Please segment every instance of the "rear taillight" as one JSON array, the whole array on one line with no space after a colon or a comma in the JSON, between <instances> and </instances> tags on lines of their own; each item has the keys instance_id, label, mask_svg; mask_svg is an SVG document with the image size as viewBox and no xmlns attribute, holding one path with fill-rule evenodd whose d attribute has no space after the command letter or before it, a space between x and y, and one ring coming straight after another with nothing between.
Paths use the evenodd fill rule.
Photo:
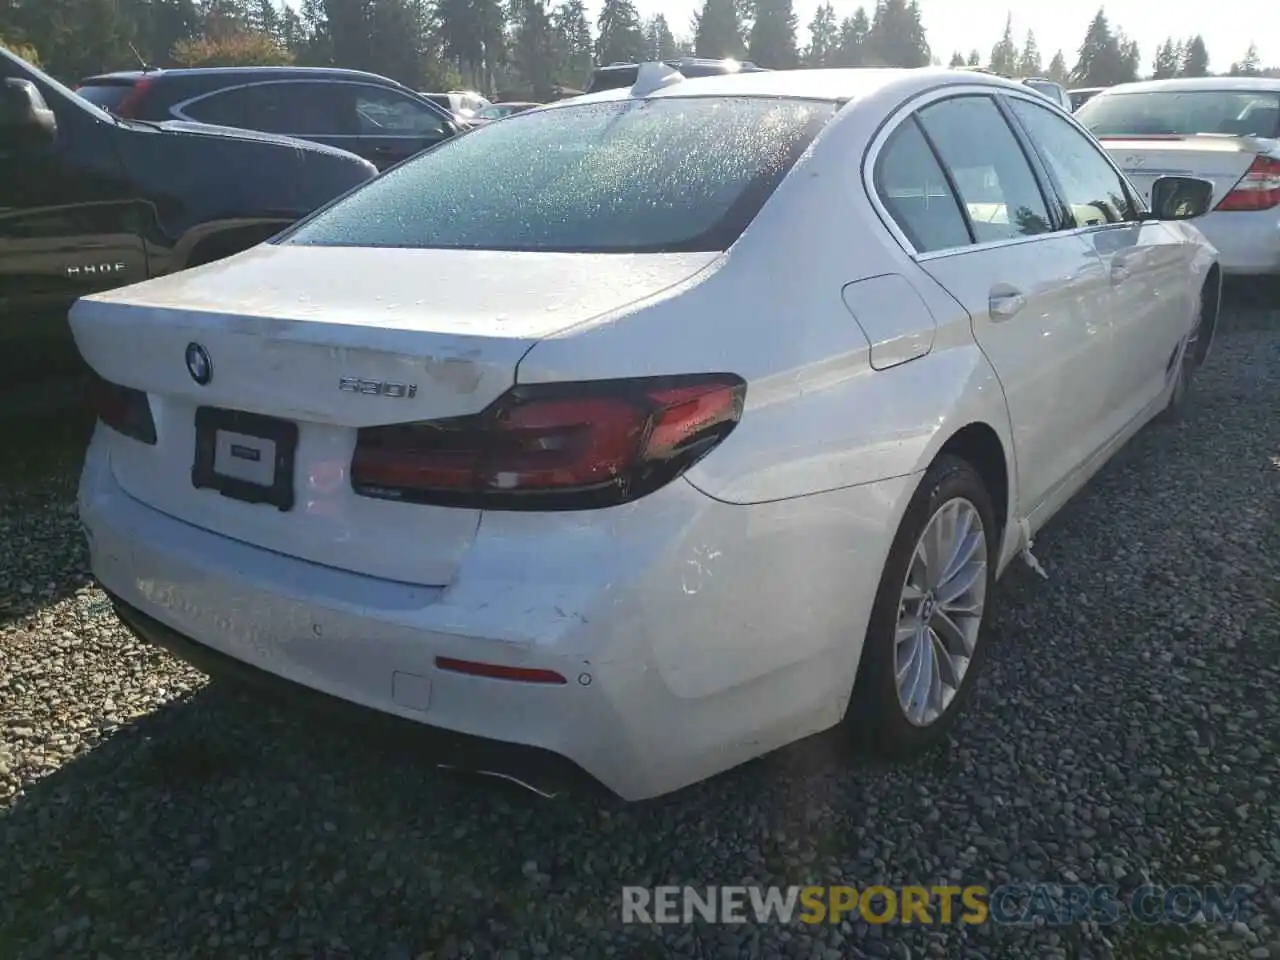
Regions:
<instances>
[{"instance_id":1,"label":"rear taillight","mask_svg":"<svg viewBox=\"0 0 1280 960\"><path fill-rule=\"evenodd\" d=\"M1256 211L1269 210L1280 205L1280 159L1258 156L1242 178L1215 208L1219 211Z\"/></svg>"},{"instance_id":2,"label":"rear taillight","mask_svg":"<svg viewBox=\"0 0 1280 960\"><path fill-rule=\"evenodd\" d=\"M91 402L95 413L101 422L120 433L145 444L154 445L157 439L155 426L148 398L145 392L112 383L96 376L90 388Z\"/></svg>"},{"instance_id":3,"label":"rear taillight","mask_svg":"<svg viewBox=\"0 0 1280 960\"><path fill-rule=\"evenodd\" d=\"M643 496L673 480L723 440L741 418L747 384L734 375L707 375L516 386L483 412L471 417L360 429L350 476L355 493L368 497L492 509L572 510L615 505Z\"/></svg>"}]
</instances>

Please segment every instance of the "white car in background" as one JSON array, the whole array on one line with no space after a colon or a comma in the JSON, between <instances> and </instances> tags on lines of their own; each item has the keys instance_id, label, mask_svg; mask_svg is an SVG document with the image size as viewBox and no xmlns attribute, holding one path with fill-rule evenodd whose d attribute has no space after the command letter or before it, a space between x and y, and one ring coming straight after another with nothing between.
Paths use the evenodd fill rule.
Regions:
<instances>
[{"instance_id":1,"label":"white car in background","mask_svg":"<svg viewBox=\"0 0 1280 960\"><path fill-rule=\"evenodd\" d=\"M1218 249L1222 270L1229 275L1280 276L1280 79L1255 77L1205 77L1154 81L1120 85L1103 90L1076 111L1075 117L1095 134L1128 177L1147 197L1158 178L1170 175L1204 178L1214 184L1212 211L1195 224Z\"/></svg>"},{"instance_id":2,"label":"white car in background","mask_svg":"<svg viewBox=\"0 0 1280 960\"><path fill-rule=\"evenodd\" d=\"M1220 295L1215 252L1183 218L1202 213L1210 185L1173 177L1155 185L1152 213L1090 136L1065 113L1017 82L951 70L810 70L691 79L652 63L633 85L543 107L476 130L392 170L266 244L216 264L80 300L71 319L79 349L99 376L100 422L88 451L78 499L95 573L126 625L214 672L237 670L286 690L304 688L470 739L450 763L510 775L480 747L570 762L628 800L661 795L841 722L890 757L912 757L943 738L969 694L986 650L983 629L996 576L1020 554L1032 563L1031 537L1129 437L1160 412L1179 408L1212 336Z\"/></svg>"}]
</instances>

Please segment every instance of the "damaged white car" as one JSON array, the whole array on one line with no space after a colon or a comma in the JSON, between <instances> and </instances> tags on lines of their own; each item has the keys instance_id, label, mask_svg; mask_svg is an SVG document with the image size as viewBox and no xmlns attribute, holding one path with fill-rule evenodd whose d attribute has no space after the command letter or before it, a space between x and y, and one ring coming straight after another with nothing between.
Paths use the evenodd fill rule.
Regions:
<instances>
[{"instance_id":1,"label":"damaged white car","mask_svg":"<svg viewBox=\"0 0 1280 960\"><path fill-rule=\"evenodd\" d=\"M79 502L96 576L133 630L204 667L411 721L452 749L448 763L516 777L531 786L562 764L633 800L668 792L840 723L892 756L913 756L938 741L957 718L985 654L983 626L996 577L1047 520L1151 417L1184 404L1189 380L1209 348L1220 300L1216 252L1186 220L1205 211L1213 185L1174 176L1152 184L1150 209L1085 130L1031 89L999 78L945 70L807 70L692 79L658 63L641 68L636 84L510 117L406 162L263 245L220 262L79 301L71 320L81 353L99 376L99 423L84 465Z\"/></svg>"}]
</instances>

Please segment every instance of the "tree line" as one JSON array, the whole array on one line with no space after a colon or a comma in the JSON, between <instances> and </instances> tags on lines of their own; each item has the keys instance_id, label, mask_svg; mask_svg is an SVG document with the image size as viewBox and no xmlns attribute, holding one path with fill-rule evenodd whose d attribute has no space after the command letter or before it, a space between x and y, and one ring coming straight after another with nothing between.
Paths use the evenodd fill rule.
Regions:
<instances>
[{"instance_id":1,"label":"tree line","mask_svg":"<svg viewBox=\"0 0 1280 960\"><path fill-rule=\"evenodd\" d=\"M370 70L422 89L478 88L490 93L546 99L584 85L595 64L692 56L745 58L765 67L925 66L942 62L929 47L917 0L878 0L838 19L829 0L819 4L807 26L808 42L800 43L794 0L706 0L679 32L660 14L644 19L634 0L605 0L592 24L582 0L302 0L295 8L281 0L0 0L0 42L70 83L95 72L139 67L275 64L328 65ZM1046 62L1032 31L1016 39L1011 16L991 51L953 52L951 66L982 66L1002 74L1047 76L1073 86L1106 86L1140 78L1144 73L1139 47L1098 10L1071 65L1059 49ZM1211 64L1202 36L1162 42L1149 68L1153 77L1208 76ZM1253 46L1225 73L1280 75L1280 69L1264 69Z\"/></svg>"}]
</instances>

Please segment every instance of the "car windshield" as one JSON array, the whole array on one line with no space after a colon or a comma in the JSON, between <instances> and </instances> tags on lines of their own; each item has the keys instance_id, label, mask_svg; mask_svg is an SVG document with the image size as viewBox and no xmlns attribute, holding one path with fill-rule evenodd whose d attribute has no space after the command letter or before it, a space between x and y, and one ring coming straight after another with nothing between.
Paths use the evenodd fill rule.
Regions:
<instances>
[{"instance_id":1,"label":"car windshield","mask_svg":"<svg viewBox=\"0 0 1280 960\"><path fill-rule=\"evenodd\" d=\"M767 98L669 97L582 104L524 113L450 141L393 170L301 224L284 239L284 243L335 246L623 253L722 250L738 237L836 108L832 102Z\"/></svg>"},{"instance_id":2,"label":"car windshield","mask_svg":"<svg viewBox=\"0 0 1280 960\"><path fill-rule=\"evenodd\" d=\"M1081 106L1074 116L1096 136L1127 136L1190 135L1209 133L1274 137L1280 135L1280 92L1235 90L1195 90L1114 93L1093 97Z\"/></svg>"}]
</instances>

